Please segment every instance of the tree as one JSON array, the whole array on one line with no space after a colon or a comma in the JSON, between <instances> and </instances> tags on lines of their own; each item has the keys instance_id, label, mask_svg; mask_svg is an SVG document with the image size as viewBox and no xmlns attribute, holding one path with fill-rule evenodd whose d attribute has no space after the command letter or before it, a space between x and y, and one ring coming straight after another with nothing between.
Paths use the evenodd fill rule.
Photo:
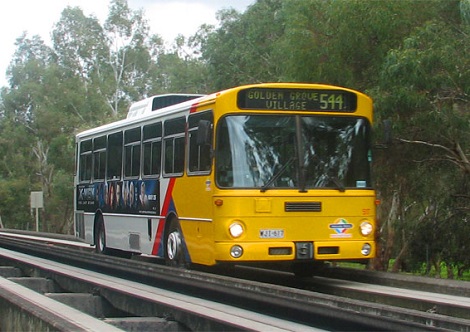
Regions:
<instances>
[{"instance_id":1,"label":"tree","mask_svg":"<svg viewBox=\"0 0 470 332\"><path fill-rule=\"evenodd\" d=\"M129 8L126 0L112 0L110 6L110 12L104 26L106 32L108 37L109 49L109 65L112 70L112 80L107 77L100 82L104 85L105 83L111 84L106 95L114 117L118 116L119 110L119 104L123 102L127 108L129 102L139 99L147 95L152 88L157 72L156 63L162 51L163 42L159 36L149 34L149 26L145 19L142 11L133 11Z\"/></svg>"},{"instance_id":2,"label":"tree","mask_svg":"<svg viewBox=\"0 0 470 332\"><path fill-rule=\"evenodd\" d=\"M468 54L470 46L465 22L458 19L458 2L446 2L447 7L441 2L436 2L437 6L449 14L445 20L429 20L404 39L400 47L389 51L382 68L378 87L372 92L375 97L380 130L385 119L393 123L395 143L387 148L386 156L379 153L378 168L382 179L378 184L381 192L385 193L401 188L405 205L410 204L409 214L414 215L402 229L403 243L411 244L407 259L416 266L421 262L434 263L436 270L445 258L448 266L455 265L469 267L468 261L462 259L461 251L468 239L454 234L467 228L466 223L470 216L467 207L470 202L468 182L470 176L468 159L470 155L470 115L468 111L470 75Z\"/></svg>"},{"instance_id":3,"label":"tree","mask_svg":"<svg viewBox=\"0 0 470 332\"><path fill-rule=\"evenodd\" d=\"M114 120L124 112L130 102L144 97L153 87L157 71L156 62L162 51L160 38L149 34L148 26L141 11L131 11L124 0L111 1L110 13L103 28L95 17L86 17L80 8L66 7L52 33L53 48L48 47L37 35L30 38L25 34L18 39L16 52L8 71L10 87L2 89L2 104L0 141L7 143L1 147L0 180L12 177L30 185L24 187L21 195L32 190L43 190L45 199L44 220L43 230L71 231L73 211L74 135L77 131ZM4 180L0 185L17 187L17 183ZM6 207L7 214L5 221L16 214ZM65 188L70 191L65 195ZM0 192L9 193L6 189Z\"/></svg>"},{"instance_id":4,"label":"tree","mask_svg":"<svg viewBox=\"0 0 470 332\"><path fill-rule=\"evenodd\" d=\"M103 27L95 17L86 17L81 9L68 7L63 11L60 21L56 24L53 33L54 49L59 59L58 63L71 78L80 80L84 88L83 94L89 98L90 106L82 109L89 114L98 114L101 119L106 119L108 113L114 119L123 115L128 108L129 103L147 96L152 89L158 71L156 63L163 50L163 42L160 37L150 34L149 27L142 11L134 11L129 8L126 0L112 0L110 4L110 12Z\"/></svg>"},{"instance_id":5,"label":"tree","mask_svg":"<svg viewBox=\"0 0 470 332\"><path fill-rule=\"evenodd\" d=\"M165 54L160 55L157 62L158 70L156 81L159 84L155 84L151 90L151 94L174 93L210 93L216 91L216 87L210 74L206 63L201 59L199 43L204 43L203 39L212 28L211 26L203 25L195 35L187 39L180 34L175 40L172 49L166 51Z\"/></svg>"},{"instance_id":6,"label":"tree","mask_svg":"<svg viewBox=\"0 0 470 332\"><path fill-rule=\"evenodd\" d=\"M55 24L52 34L53 48L57 63L61 71L55 84L64 87L66 99L57 95L50 99L55 100L65 99L65 106L68 112L77 116L86 127L107 120L107 114L110 109L106 99L107 84L102 83L111 79L108 63L109 49L105 32L96 17L86 17L80 8L67 7L63 10L59 21ZM60 90L53 90L49 93L64 92Z\"/></svg>"},{"instance_id":7,"label":"tree","mask_svg":"<svg viewBox=\"0 0 470 332\"><path fill-rule=\"evenodd\" d=\"M283 32L282 19L276 14L282 7L283 0L259 0L249 8L243 15L232 9L219 12L218 17L221 27L208 35L202 49L202 58L209 66L210 74L217 90L243 84L267 81L279 81L282 64L276 56L276 45Z\"/></svg>"},{"instance_id":8,"label":"tree","mask_svg":"<svg viewBox=\"0 0 470 332\"><path fill-rule=\"evenodd\" d=\"M284 70L283 75L287 81L324 82L345 86L352 86L359 90L365 90L375 85L377 81L377 73L380 69L388 51L399 46L403 39L415 28L445 12L442 8L446 6L446 1L427 1L424 7L420 1L374 1L352 0L325 1L311 0L299 1L289 0L284 2L279 14L285 27L285 32L278 46Z\"/></svg>"},{"instance_id":9,"label":"tree","mask_svg":"<svg viewBox=\"0 0 470 332\"><path fill-rule=\"evenodd\" d=\"M2 89L3 113L0 136L2 157L0 168L0 179L2 198L2 213L4 218L14 225L21 225L26 226L30 219L16 209L27 207L29 201L24 197L28 197L30 189L40 187L36 175L35 158L30 148L34 143L38 134L36 123L38 116L37 111L40 107L40 99L44 96L41 87L45 83L44 75L53 58L51 51L38 36L34 36L30 39L24 34L16 41L17 49L13 61L7 72L11 89ZM17 204L10 205L13 201Z\"/></svg>"}]
</instances>

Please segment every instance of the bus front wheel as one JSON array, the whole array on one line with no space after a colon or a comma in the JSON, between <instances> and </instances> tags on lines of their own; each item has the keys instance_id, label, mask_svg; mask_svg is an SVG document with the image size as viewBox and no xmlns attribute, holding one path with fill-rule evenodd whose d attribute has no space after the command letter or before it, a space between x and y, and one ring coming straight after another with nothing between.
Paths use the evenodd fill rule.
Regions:
<instances>
[{"instance_id":1,"label":"bus front wheel","mask_svg":"<svg viewBox=\"0 0 470 332\"><path fill-rule=\"evenodd\" d=\"M95 251L98 253L103 254L107 254L108 250L106 246L106 233L105 228L104 221L102 216L100 216L97 221L97 224L96 224L94 236L95 236Z\"/></svg>"},{"instance_id":2,"label":"bus front wheel","mask_svg":"<svg viewBox=\"0 0 470 332\"><path fill-rule=\"evenodd\" d=\"M166 245L165 260L167 265L172 266L183 267L187 267L187 262L185 261L185 257L183 247L183 242L181 230L178 221L174 219L170 221L170 223L166 237Z\"/></svg>"}]
</instances>

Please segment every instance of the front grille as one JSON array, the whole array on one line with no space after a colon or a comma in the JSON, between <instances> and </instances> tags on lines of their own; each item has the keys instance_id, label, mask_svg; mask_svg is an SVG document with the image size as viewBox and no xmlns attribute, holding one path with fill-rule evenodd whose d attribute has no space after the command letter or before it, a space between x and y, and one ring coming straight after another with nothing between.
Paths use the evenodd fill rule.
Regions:
<instances>
[{"instance_id":1,"label":"front grille","mask_svg":"<svg viewBox=\"0 0 470 332\"><path fill-rule=\"evenodd\" d=\"M292 248L288 247L271 247L273 248L269 248L269 255L291 255L292 253Z\"/></svg>"},{"instance_id":2,"label":"front grille","mask_svg":"<svg viewBox=\"0 0 470 332\"><path fill-rule=\"evenodd\" d=\"M338 254L339 252L339 247L319 247L317 250L318 254L321 255L325 255Z\"/></svg>"},{"instance_id":3,"label":"front grille","mask_svg":"<svg viewBox=\"0 0 470 332\"><path fill-rule=\"evenodd\" d=\"M321 212L322 210L322 203L320 202L285 202L285 212Z\"/></svg>"}]
</instances>

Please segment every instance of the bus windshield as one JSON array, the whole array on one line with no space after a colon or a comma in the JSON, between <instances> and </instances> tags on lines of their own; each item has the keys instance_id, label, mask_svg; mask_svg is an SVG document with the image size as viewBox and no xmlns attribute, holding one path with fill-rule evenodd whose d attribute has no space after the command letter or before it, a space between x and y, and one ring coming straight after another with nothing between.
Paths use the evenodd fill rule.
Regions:
<instances>
[{"instance_id":1,"label":"bus windshield","mask_svg":"<svg viewBox=\"0 0 470 332\"><path fill-rule=\"evenodd\" d=\"M216 181L219 188L257 188L263 191L279 188L290 188L302 191L321 188L341 190L371 188L370 165L369 123L364 117L305 115L267 115L229 115L220 120L218 127L216 146Z\"/></svg>"}]
</instances>

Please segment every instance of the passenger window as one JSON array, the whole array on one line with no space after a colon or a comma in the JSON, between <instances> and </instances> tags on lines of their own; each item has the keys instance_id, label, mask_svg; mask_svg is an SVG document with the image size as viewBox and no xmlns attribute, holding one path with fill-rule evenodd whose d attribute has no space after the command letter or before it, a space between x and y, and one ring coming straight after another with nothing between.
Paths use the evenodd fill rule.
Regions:
<instances>
[{"instance_id":1,"label":"passenger window","mask_svg":"<svg viewBox=\"0 0 470 332\"><path fill-rule=\"evenodd\" d=\"M143 177L153 176L157 176L160 174L161 164L161 156L162 134L162 125L163 124L159 123L148 125L143 127Z\"/></svg>"},{"instance_id":2,"label":"passenger window","mask_svg":"<svg viewBox=\"0 0 470 332\"><path fill-rule=\"evenodd\" d=\"M176 119L168 120L164 123L164 176L182 176L184 169L185 140L185 131L186 121L184 116Z\"/></svg>"},{"instance_id":3,"label":"passenger window","mask_svg":"<svg viewBox=\"0 0 470 332\"><path fill-rule=\"evenodd\" d=\"M125 161L124 166L124 173L125 177L138 177L140 173L141 142L141 127L125 131L124 138Z\"/></svg>"},{"instance_id":4,"label":"passenger window","mask_svg":"<svg viewBox=\"0 0 470 332\"><path fill-rule=\"evenodd\" d=\"M123 141L123 137L122 132L118 132L108 136L108 146L107 167L107 179L120 179L122 170L122 159Z\"/></svg>"},{"instance_id":5,"label":"passenger window","mask_svg":"<svg viewBox=\"0 0 470 332\"><path fill-rule=\"evenodd\" d=\"M79 181L83 182L84 181L89 181L91 180L92 172L92 143L91 138L90 140L82 141L80 144L80 150Z\"/></svg>"},{"instance_id":6,"label":"passenger window","mask_svg":"<svg viewBox=\"0 0 470 332\"><path fill-rule=\"evenodd\" d=\"M102 136L94 139L93 144L93 176L94 180L105 180L106 164L106 136Z\"/></svg>"}]
</instances>

